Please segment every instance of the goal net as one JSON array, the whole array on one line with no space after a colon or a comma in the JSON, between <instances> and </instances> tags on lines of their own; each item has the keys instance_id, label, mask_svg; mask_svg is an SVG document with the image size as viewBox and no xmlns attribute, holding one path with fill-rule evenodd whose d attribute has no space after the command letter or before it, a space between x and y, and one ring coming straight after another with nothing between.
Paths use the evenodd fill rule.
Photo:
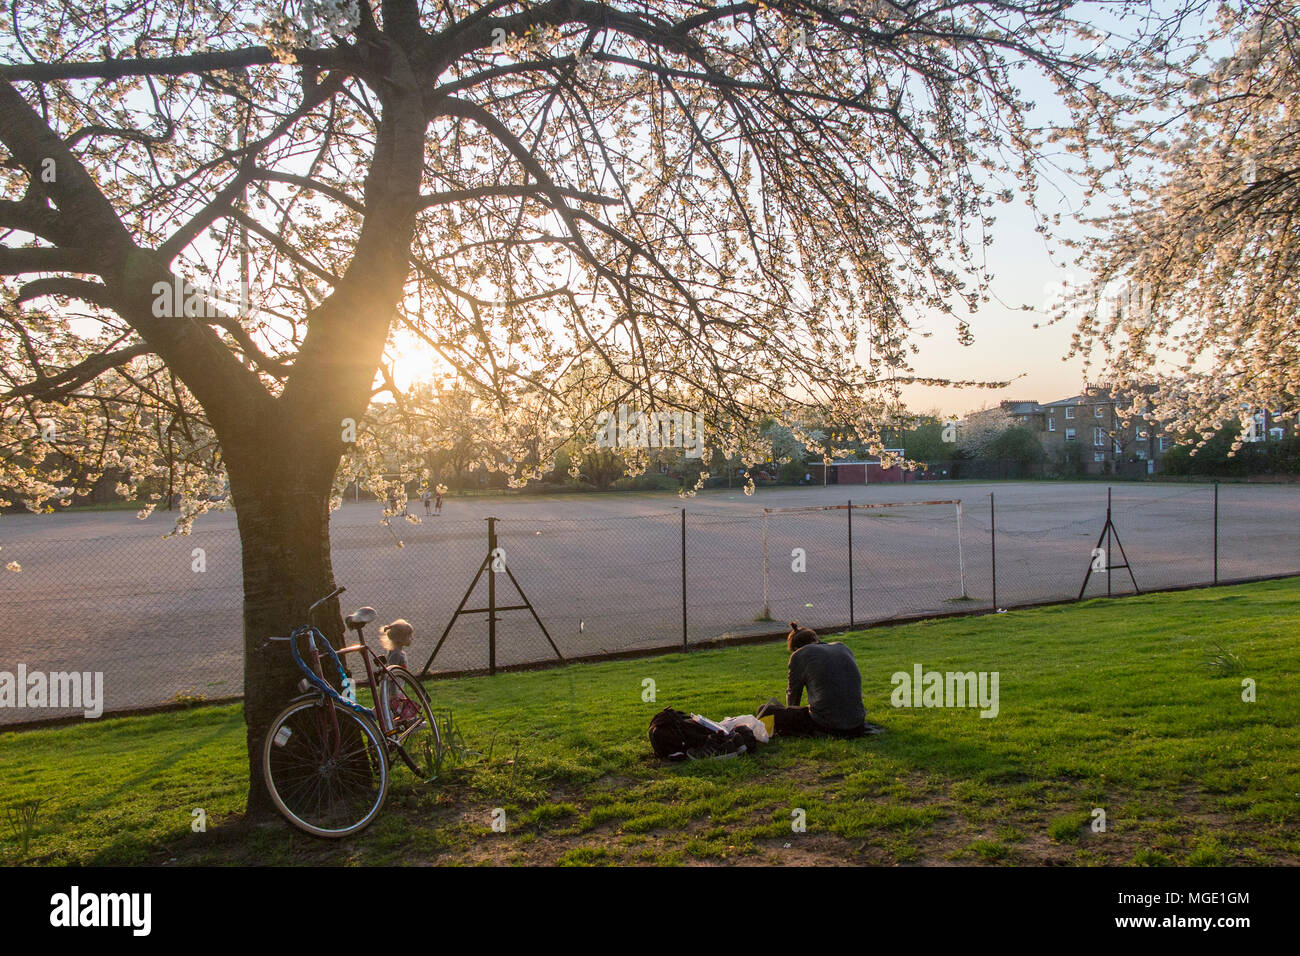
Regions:
<instances>
[{"instance_id":1,"label":"goal net","mask_svg":"<svg viewBox=\"0 0 1300 956\"><path fill-rule=\"evenodd\" d=\"M953 602L970 600L962 536L962 499L943 499L763 509L762 518L762 550L763 616L768 619L822 619L818 610L832 604L836 612L847 612L848 622L867 621L949 609Z\"/></svg>"}]
</instances>

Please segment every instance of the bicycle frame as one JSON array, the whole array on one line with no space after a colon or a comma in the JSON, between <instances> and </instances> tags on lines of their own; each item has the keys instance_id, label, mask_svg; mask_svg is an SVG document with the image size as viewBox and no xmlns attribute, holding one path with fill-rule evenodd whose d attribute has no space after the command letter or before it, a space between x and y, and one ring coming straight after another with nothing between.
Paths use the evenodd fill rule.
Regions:
<instances>
[{"instance_id":1,"label":"bicycle frame","mask_svg":"<svg viewBox=\"0 0 1300 956\"><path fill-rule=\"evenodd\" d=\"M373 720L379 720L376 712L339 694L322 676L320 664L320 648L322 644L333 664L340 681L349 679L340 657L328 640L314 625L304 625L294 629L290 636L290 649L295 663L310 683L331 700ZM305 662L299 650L298 643L303 636L310 637L309 649L311 664ZM372 671L367 661L368 680L372 680ZM345 653L355 648L345 648L341 651Z\"/></svg>"},{"instance_id":2,"label":"bicycle frame","mask_svg":"<svg viewBox=\"0 0 1300 956\"><path fill-rule=\"evenodd\" d=\"M298 627L290 634L290 647L295 663L317 690L335 703L346 707L374 721L387 740L398 744L420 727L418 723L409 727L398 737L393 736L396 732L392 714L378 704L379 684L375 677L377 673L391 681L386 664L379 662L376 654L364 641L335 650L326 637L313 624ZM351 653L360 654L366 671L366 678L377 705L373 710L338 693L324 678L320 671L320 648L322 644L341 681L348 677L340 658ZM310 663L304 660L299 651L299 640L305 636L310 637L309 647Z\"/></svg>"}]
</instances>

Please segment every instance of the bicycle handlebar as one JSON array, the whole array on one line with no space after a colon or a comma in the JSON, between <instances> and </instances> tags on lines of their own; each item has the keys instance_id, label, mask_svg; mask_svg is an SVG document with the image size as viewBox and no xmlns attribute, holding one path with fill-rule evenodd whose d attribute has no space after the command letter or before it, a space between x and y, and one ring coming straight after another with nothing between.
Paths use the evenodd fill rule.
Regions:
<instances>
[{"instance_id":1,"label":"bicycle handlebar","mask_svg":"<svg viewBox=\"0 0 1300 956\"><path fill-rule=\"evenodd\" d=\"M346 591L345 587L339 586L329 594L309 606L308 616L310 617L320 605L340 595ZM264 650L273 641L293 641L295 660L297 656L295 639L303 628L298 628L288 637L271 636L266 639L261 646ZM299 660L299 667L303 666Z\"/></svg>"},{"instance_id":2,"label":"bicycle handlebar","mask_svg":"<svg viewBox=\"0 0 1300 956\"><path fill-rule=\"evenodd\" d=\"M309 615L315 612L316 608L323 604L340 595L346 591L345 587L339 586L333 591L310 606L309 611Z\"/></svg>"}]
</instances>

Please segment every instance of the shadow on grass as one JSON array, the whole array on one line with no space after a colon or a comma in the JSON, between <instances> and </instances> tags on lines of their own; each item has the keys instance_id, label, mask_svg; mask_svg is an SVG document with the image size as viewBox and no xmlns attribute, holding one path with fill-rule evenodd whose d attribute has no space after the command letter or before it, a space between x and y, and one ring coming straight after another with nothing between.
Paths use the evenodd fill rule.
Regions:
<instances>
[{"instance_id":1,"label":"shadow on grass","mask_svg":"<svg viewBox=\"0 0 1300 956\"><path fill-rule=\"evenodd\" d=\"M139 789L199 750L229 733L233 724L243 725L242 713L235 713L232 718L211 728L209 732L181 747L176 748L162 755L147 767L121 783L117 788L100 795L92 802L74 809L78 813L97 812L116 802L119 797L133 790Z\"/></svg>"},{"instance_id":2,"label":"shadow on grass","mask_svg":"<svg viewBox=\"0 0 1300 956\"><path fill-rule=\"evenodd\" d=\"M896 724L879 736L871 739L878 745L873 749L883 757L890 758L908 770L927 774L940 773L960 778L979 776L986 779L991 774L1000 779L1020 779L1026 775L1026 771L1016 758L1003 752L997 747L979 745L968 740L913 728L909 723L900 726Z\"/></svg>"}]
</instances>

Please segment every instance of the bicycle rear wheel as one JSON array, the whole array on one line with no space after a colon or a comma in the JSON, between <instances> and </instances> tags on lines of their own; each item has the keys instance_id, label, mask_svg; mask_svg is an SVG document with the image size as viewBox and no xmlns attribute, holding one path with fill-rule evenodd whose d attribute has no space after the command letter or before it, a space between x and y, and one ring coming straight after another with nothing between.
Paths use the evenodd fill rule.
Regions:
<instances>
[{"instance_id":1,"label":"bicycle rear wheel","mask_svg":"<svg viewBox=\"0 0 1300 956\"><path fill-rule=\"evenodd\" d=\"M395 734L390 737L404 763L422 780L434 779L440 769L444 753L443 743L428 694L415 676L401 665L387 667L388 679L380 677L377 704L390 719Z\"/></svg>"},{"instance_id":2,"label":"bicycle rear wheel","mask_svg":"<svg viewBox=\"0 0 1300 956\"><path fill-rule=\"evenodd\" d=\"M371 823L385 801L389 778L389 764L383 736L370 719L317 697L291 702L272 722L263 747L263 773L271 798L279 810L294 826L318 837L337 838L356 833Z\"/></svg>"}]
</instances>

